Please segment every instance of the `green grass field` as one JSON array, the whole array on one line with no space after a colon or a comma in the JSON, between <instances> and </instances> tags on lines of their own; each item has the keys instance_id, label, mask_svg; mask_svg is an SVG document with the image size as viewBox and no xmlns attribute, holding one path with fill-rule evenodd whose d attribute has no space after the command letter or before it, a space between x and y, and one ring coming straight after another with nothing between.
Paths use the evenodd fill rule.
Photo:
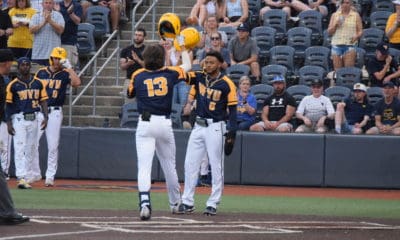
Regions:
<instances>
[{"instance_id":1,"label":"green grass field","mask_svg":"<svg viewBox=\"0 0 400 240\"><path fill-rule=\"evenodd\" d=\"M331 198L303 197L279 197L257 196L223 196L219 211L226 212L238 212L268 214L286 214L309 215L332 216L362 217L400 219L400 200L358 199ZM62 190L47 190L33 189L28 191L15 190L11 190L15 204L18 209L99 209L122 210L137 210L138 200L137 192L84 191ZM153 208L159 210L168 210L168 202L166 193L152 193L151 197ZM196 207L202 210L205 206L205 202L209 195L204 195L196 194Z\"/></svg>"}]
</instances>

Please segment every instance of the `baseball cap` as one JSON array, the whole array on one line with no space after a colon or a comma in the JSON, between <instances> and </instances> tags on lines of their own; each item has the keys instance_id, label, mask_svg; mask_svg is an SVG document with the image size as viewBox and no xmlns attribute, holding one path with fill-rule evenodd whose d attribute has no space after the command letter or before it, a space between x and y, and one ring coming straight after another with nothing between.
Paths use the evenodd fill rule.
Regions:
<instances>
[{"instance_id":1,"label":"baseball cap","mask_svg":"<svg viewBox=\"0 0 400 240\"><path fill-rule=\"evenodd\" d=\"M400 0L393 0L392 3L396 5L400 5Z\"/></svg>"},{"instance_id":2,"label":"baseball cap","mask_svg":"<svg viewBox=\"0 0 400 240\"><path fill-rule=\"evenodd\" d=\"M311 86L323 86L323 84L322 80L318 79L313 79L311 82Z\"/></svg>"},{"instance_id":3,"label":"baseball cap","mask_svg":"<svg viewBox=\"0 0 400 240\"><path fill-rule=\"evenodd\" d=\"M387 43L382 42L378 44L376 49L383 55L387 55L389 52L389 47Z\"/></svg>"},{"instance_id":4,"label":"baseball cap","mask_svg":"<svg viewBox=\"0 0 400 240\"><path fill-rule=\"evenodd\" d=\"M356 83L353 88L354 92L355 91L357 90L366 92L367 90L366 86L364 84L360 83Z\"/></svg>"},{"instance_id":5,"label":"baseball cap","mask_svg":"<svg viewBox=\"0 0 400 240\"><path fill-rule=\"evenodd\" d=\"M18 66L19 66L23 63L27 63L31 64L31 60L29 58L25 57L20 57L22 58L17 59Z\"/></svg>"},{"instance_id":6,"label":"baseball cap","mask_svg":"<svg viewBox=\"0 0 400 240\"><path fill-rule=\"evenodd\" d=\"M5 62L12 61L14 60L12 51L9 49L0 49L0 62Z\"/></svg>"},{"instance_id":7,"label":"baseball cap","mask_svg":"<svg viewBox=\"0 0 400 240\"><path fill-rule=\"evenodd\" d=\"M383 87L386 88L384 87L394 88L395 86L393 82L389 81L390 82L383 83Z\"/></svg>"},{"instance_id":8,"label":"baseball cap","mask_svg":"<svg viewBox=\"0 0 400 240\"><path fill-rule=\"evenodd\" d=\"M249 27L247 23L241 23L237 28L238 31L245 31L249 32L250 28L249 30Z\"/></svg>"},{"instance_id":9,"label":"baseball cap","mask_svg":"<svg viewBox=\"0 0 400 240\"><path fill-rule=\"evenodd\" d=\"M274 77L270 82L270 83L281 82L285 82L285 78L281 75L275 75Z\"/></svg>"}]
</instances>

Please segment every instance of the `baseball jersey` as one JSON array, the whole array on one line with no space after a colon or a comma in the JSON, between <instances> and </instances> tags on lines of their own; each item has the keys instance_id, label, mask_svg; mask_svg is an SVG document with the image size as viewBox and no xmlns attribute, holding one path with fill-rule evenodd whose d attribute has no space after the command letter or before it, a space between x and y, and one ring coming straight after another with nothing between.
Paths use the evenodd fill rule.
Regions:
<instances>
[{"instance_id":1,"label":"baseball jersey","mask_svg":"<svg viewBox=\"0 0 400 240\"><path fill-rule=\"evenodd\" d=\"M47 92L48 98L47 102L49 106L60 106L64 105L66 93L67 88L70 83L70 76L68 72L64 69L55 73L51 72L49 67L45 67L38 70L34 77L36 80L40 80L45 88Z\"/></svg>"},{"instance_id":2,"label":"baseball jersey","mask_svg":"<svg viewBox=\"0 0 400 240\"><path fill-rule=\"evenodd\" d=\"M288 105L293 107L296 108L296 102L294 98L288 93L284 91L284 94L280 95L275 94L275 93L268 97L266 99L264 102L264 106L268 106L269 107L268 118L269 121L278 121L283 118L286 114L286 109Z\"/></svg>"},{"instance_id":3,"label":"baseball jersey","mask_svg":"<svg viewBox=\"0 0 400 240\"><path fill-rule=\"evenodd\" d=\"M189 72L188 77L189 84L195 85L196 99L196 112L197 116L204 118L212 118L215 122L222 121L226 120L227 116L227 107L230 106L237 105L238 103L237 97L236 88L235 84L225 75L221 74L215 79L211 79L203 72L197 71L199 72Z\"/></svg>"},{"instance_id":4,"label":"baseball jersey","mask_svg":"<svg viewBox=\"0 0 400 240\"><path fill-rule=\"evenodd\" d=\"M138 112L142 113L145 111L155 115L162 115L169 116L171 112L172 99L173 95L173 86L180 81L185 80L185 74L183 69L179 67L165 67L158 70L152 71L142 68L133 73L128 88L128 97L132 97L136 96L138 107Z\"/></svg>"},{"instance_id":5,"label":"baseball jersey","mask_svg":"<svg viewBox=\"0 0 400 240\"><path fill-rule=\"evenodd\" d=\"M308 95L310 96L305 96L300 103L296 112L302 114L306 117L310 119L313 124L316 124L318 121L322 116L326 116L332 114L334 114L335 110L334 109L331 101L328 97L321 95L321 96L317 98L312 95Z\"/></svg>"},{"instance_id":6,"label":"baseball jersey","mask_svg":"<svg viewBox=\"0 0 400 240\"><path fill-rule=\"evenodd\" d=\"M367 100L366 98L363 103L356 102L354 98L349 98L345 100L346 107L345 105L345 116L347 121L349 125L354 125L354 124L362 122L364 118L364 116L370 116L372 113L372 107Z\"/></svg>"},{"instance_id":7,"label":"baseball jersey","mask_svg":"<svg viewBox=\"0 0 400 240\"><path fill-rule=\"evenodd\" d=\"M393 125L398 122L398 118L400 114L400 101L396 98L394 98L392 102L390 104L386 104L384 98L382 98L376 103L375 108L374 115L378 115L381 116L381 120L382 124L387 125Z\"/></svg>"},{"instance_id":8,"label":"baseball jersey","mask_svg":"<svg viewBox=\"0 0 400 240\"><path fill-rule=\"evenodd\" d=\"M26 113L31 113L40 111L40 102L48 99L48 97L45 88L41 82L37 80L32 78L28 81L23 81L18 78L16 78L7 85L6 92L6 101L8 104L12 104L12 109L10 105L7 105L7 118L11 117L11 115L17 113L21 112Z\"/></svg>"}]
</instances>

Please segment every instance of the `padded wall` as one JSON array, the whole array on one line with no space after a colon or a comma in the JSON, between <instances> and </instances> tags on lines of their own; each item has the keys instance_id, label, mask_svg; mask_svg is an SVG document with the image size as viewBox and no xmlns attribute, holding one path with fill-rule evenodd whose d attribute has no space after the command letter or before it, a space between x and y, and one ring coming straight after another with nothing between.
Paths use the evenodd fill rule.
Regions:
<instances>
[{"instance_id":1,"label":"padded wall","mask_svg":"<svg viewBox=\"0 0 400 240\"><path fill-rule=\"evenodd\" d=\"M103 179L126 180L137 180L137 159L135 137L135 131L131 129L98 128L97 128L89 128L85 129L81 129L80 138L79 163L79 177L84 178ZM158 176L158 164L153 162L152 179L156 180Z\"/></svg>"},{"instance_id":2,"label":"padded wall","mask_svg":"<svg viewBox=\"0 0 400 240\"><path fill-rule=\"evenodd\" d=\"M310 186L321 186L323 182L324 146L324 135L310 134L288 134L243 132L242 151L242 184L273 185Z\"/></svg>"},{"instance_id":3,"label":"padded wall","mask_svg":"<svg viewBox=\"0 0 400 240\"><path fill-rule=\"evenodd\" d=\"M326 158L325 183L327 186L350 187L396 188L400 188L400 152L398 148L400 145L400 137L392 136L375 136L333 135L326 135Z\"/></svg>"}]
</instances>

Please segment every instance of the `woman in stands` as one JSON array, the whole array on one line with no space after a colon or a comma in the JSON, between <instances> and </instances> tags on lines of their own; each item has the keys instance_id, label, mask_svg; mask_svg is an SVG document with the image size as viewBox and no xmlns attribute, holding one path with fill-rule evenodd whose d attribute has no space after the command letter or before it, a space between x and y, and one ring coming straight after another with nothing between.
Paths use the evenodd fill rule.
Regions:
<instances>
[{"instance_id":1,"label":"woman in stands","mask_svg":"<svg viewBox=\"0 0 400 240\"><path fill-rule=\"evenodd\" d=\"M204 27L204 23L207 18L209 15L213 15L217 16L217 18L222 20L224 15L223 12L223 8L225 4L225 0L197 0L196 4L193 7L191 11L190 15L187 20L188 25L198 25Z\"/></svg>"},{"instance_id":2,"label":"woman in stands","mask_svg":"<svg viewBox=\"0 0 400 240\"><path fill-rule=\"evenodd\" d=\"M361 36L363 31L362 22L360 15L352 8L353 4L353 0L340 0L340 7L331 17L329 25L327 30L328 34L332 36L332 49L331 53L333 62L334 69L335 71L342 67L350 67L355 65L356 55L356 51L355 47L358 41Z\"/></svg>"},{"instance_id":3,"label":"woman in stands","mask_svg":"<svg viewBox=\"0 0 400 240\"><path fill-rule=\"evenodd\" d=\"M386 25L385 33L389 40L389 43L391 48L395 48L400 50L400 4L400 0L395 0L397 1L393 1L395 8L396 12L391 14L388 19Z\"/></svg>"},{"instance_id":4,"label":"woman in stands","mask_svg":"<svg viewBox=\"0 0 400 240\"><path fill-rule=\"evenodd\" d=\"M30 0L18 0L16 6L9 11L9 15L11 18L14 30L14 32L8 39L8 46L13 52L15 58L26 57L31 58L32 49L33 41L33 34L29 30L29 23L31 18L35 14L36 10L31 7Z\"/></svg>"},{"instance_id":5,"label":"woman in stands","mask_svg":"<svg viewBox=\"0 0 400 240\"><path fill-rule=\"evenodd\" d=\"M238 130L249 130L250 126L255 123L257 103L255 96L250 92L251 82L250 78L247 76L242 76L239 81L239 89L237 93L238 98L237 113L237 122Z\"/></svg>"},{"instance_id":6,"label":"woman in stands","mask_svg":"<svg viewBox=\"0 0 400 240\"><path fill-rule=\"evenodd\" d=\"M224 3L223 16L223 22L220 23L220 26L231 26L236 27L240 25L241 23L245 23L248 19L249 15L249 9L248 5L247 0L227 0L225 4Z\"/></svg>"}]
</instances>

